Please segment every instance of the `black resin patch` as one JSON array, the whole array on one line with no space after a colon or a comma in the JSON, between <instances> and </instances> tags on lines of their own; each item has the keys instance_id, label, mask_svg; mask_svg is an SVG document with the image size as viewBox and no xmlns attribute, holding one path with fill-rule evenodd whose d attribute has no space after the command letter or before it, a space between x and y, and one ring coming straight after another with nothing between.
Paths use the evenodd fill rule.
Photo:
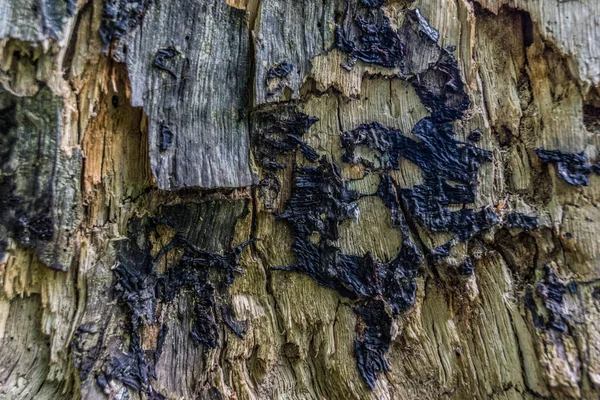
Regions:
<instances>
[{"instance_id":1,"label":"black resin patch","mask_svg":"<svg viewBox=\"0 0 600 400\"><path fill-rule=\"evenodd\" d=\"M491 161L491 153L467 143L461 142L454 138L455 132L450 124L437 123L428 117L417 123L411 132L422 141L418 142L404 135L398 130L385 128L379 123L364 124L342 135L342 146L345 150L343 161L353 163L362 163L373 169L399 169L399 159L403 158L418 166L422 172L424 184L417 185L411 189L403 189L400 194L407 210L423 227L433 232L453 232L460 241L468 240L477 233L491 229L500 220L491 208L476 210L465 208L452 212L447 206L469 204L475 202L475 190L479 168L483 163ZM376 151L377 163L357 157L355 153L357 148L363 146Z\"/></svg>"},{"instance_id":2,"label":"black resin patch","mask_svg":"<svg viewBox=\"0 0 600 400\"><path fill-rule=\"evenodd\" d=\"M439 32L433 28L417 9L405 11L404 23L398 31L394 29L382 8L384 2L375 0L358 2L354 1L346 1L346 9L343 19L335 29L336 47L341 51L348 54L348 61L344 66L349 71L357 61L397 69L398 76L406 80L412 85L424 106L430 111L433 120L443 122L460 119L469 105L469 98L465 91L458 64L451 52L438 44Z\"/></svg>"},{"instance_id":3,"label":"black resin patch","mask_svg":"<svg viewBox=\"0 0 600 400\"><path fill-rule=\"evenodd\" d=\"M100 355L102 348L102 343L104 336L104 330L97 327L92 323L85 323L78 327L75 333L75 337L71 343L71 349L73 353L73 359L74 365L78 372L79 376L82 381L86 380L94 367L96 361Z\"/></svg>"},{"instance_id":4,"label":"black resin patch","mask_svg":"<svg viewBox=\"0 0 600 400\"><path fill-rule=\"evenodd\" d=\"M360 6L354 7L348 4L344 23L336 27L335 35L336 45L341 51L348 54L348 63L345 67L349 70L358 60L368 63L390 68L399 67L405 52L405 47L399 34L392 28L389 20L380 8L384 2L376 1L361 1Z\"/></svg>"},{"instance_id":5,"label":"black resin patch","mask_svg":"<svg viewBox=\"0 0 600 400\"><path fill-rule=\"evenodd\" d=\"M231 307L216 300L216 294L233 282L236 274L240 273L239 260L242 251L251 241L245 242L222 254L197 248L180 233L176 233L171 242L159 251L153 259L151 255L152 246L149 240L151 234L161 225L175 229L181 227L169 217L170 213L179 213L171 208L164 210L165 217L155 218L144 217L130 221L128 228L128 239L117 242L118 263L114 268L116 280L115 292L119 300L127 309L130 334L129 351L112 357L105 362L96 381L103 387L111 380L118 380L130 387L148 394L152 398L160 399L164 397L153 389L151 381L155 379L154 368L159 359L168 330L168 326L162 326L157 341L157 348L153 351L143 351L141 345L140 330L142 326L156 323L156 311L158 302L172 303L183 290L191 294L194 303L193 316L190 326L190 336L196 345L202 344L209 348L214 348L219 345L220 335L219 319L233 332L242 338L245 333L245 323L235 320ZM182 254L178 261L163 274L157 273L156 266L168 252L177 248Z\"/></svg>"},{"instance_id":6,"label":"black resin patch","mask_svg":"<svg viewBox=\"0 0 600 400\"><path fill-rule=\"evenodd\" d=\"M471 131L468 136L468 140L474 142L479 142L481 139L483 135L481 131L478 129L474 129L476 130Z\"/></svg>"},{"instance_id":7,"label":"black resin patch","mask_svg":"<svg viewBox=\"0 0 600 400\"><path fill-rule=\"evenodd\" d=\"M576 283L572 281L567 284L561 282L557 277L555 272L548 263L544 268L545 277L538 282L535 286L535 295L541 302L546 311L547 319L538 312L532 288L528 287L524 298L525 306L531 313L535 327L539 329L550 329L562 333L566 332L568 327L568 318L564 313L564 297L567 292L576 293L577 289Z\"/></svg>"},{"instance_id":8,"label":"black resin patch","mask_svg":"<svg viewBox=\"0 0 600 400\"><path fill-rule=\"evenodd\" d=\"M473 275L474 273L475 268L470 257L466 257L463 261L458 267L457 271L460 275L467 276Z\"/></svg>"},{"instance_id":9,"label":"black resin patch","mask_svg":"<svg viewBox=\"0 0 600 400\"><path fill-rule=\"evenodd\" d=\"M391 335L392 319L385 309L385 304L380 301L374 301L354 309L355 313L360 317L357 323L357 337L354 343L355 354L357 358L359 371L370 388L374 388L379 372L385 372L389 369L384 356L389 349L391 341Z\"/></svg>"},{"instance_id":10,"label":"black resin patch","mask_svg":"<svg viewBox=\"0 0 600 400\"><path fill-rule=\"evenodd\" d=\"M403 290L416 274L416 266L422 262L422 254L412 241L404 211L423 228L432 232L449 232L456 236L449 242L430 251L428 258L433 263L449 255L452 247L460 241L466 241L478 234L489 230L500 221L492 208L476 210L465 206L474 203L479 169L483 163L490 162L492 158L491 152L457 140L452 126L448 122L461 118L469 103L460 74L458 63L449 49L444 49L438 44L439 32L429 25L418 9L406 11L403 25L398 31L394 30L382 8L384 2L376 0L346 1L346 12L336 30L336 47L349 55L345 68L350 70L357 61L396 69L400 78L404 79L412 85L424 106L430 111L431 117L418 121L412 132L420 141L415 141L398 130L387 128L376 122L361 125L351 131L342 133L341 143L344 150L342 161L349 163L361 163L370 171L380 173L381 181L376 194L392 212L392 225L402 231L403 245L398 258L383 267L393 272L379 279L394 288L381 292L395 315L408 308L414 303L414 292ZM384 355L388 350L391 339L387 334L389 327L383 321L381 311L375 312L374 303L368 303L371 307L361 308L356 311L367 326L363 340L357 339L355 349L360 372L369 386L373 389L378 373L388 370ZM424 183L411 188L404 188L399 192L390 176L380 172L398 168L400 159L406 159L421 168ZM457 272L462 275L472 275L475 269L468 256L458 267ZM366 159L356 155L362 146L374 151L376 159ZM478 130L469 134L469 140L476 142L482 137ZM360 266L368 271L372 263L366 258ZM461 210L451 210L448 206L463 205ZM314 279L324 280L332 286L330 277ZM410 296L393 296L400 293L410 293ZM308 267L312 276L319 276ZM299 253L300 264L304 263Z\"/></svg>"},{"instance_id":11,"label":"black resin patch","mask_svg":"<svg viewBox=\"0 0 600 400\"><path fill-rule=\"evenodd\" d=\"M532 316L534 327L538 329L545 329L545 323L543 317L538 313L533 293L533 289L530 285L526 288L526 292L524 296L524 304L526 309L529 310Z\"/></svg>"},{"instance_id":12,"label":"black resin patch","mask_svg":"<svg viewBox=\"0 0 600 400\"><path fill-rule=\"evenodd\" d=\"M174 135L169 125L163 122L161 125L160 132L160 141L159 145L161 151L165 151L172 147L173 143Z\"/></svg>"},{"instance_id":13,"label":"black resin patch","mask_svg":"<svg viewBox=\"0 0 600 400\"><path fill-rule=\"evenodd\" d=\"M259 184L261 194L264 199L265 208L270 209L274 208L274 202L279 193L281 187L276 171L287 168L286 164L277 161L278 156L286 154L299 149L306 159L313 162L318 160L318 155L316 151L302 140L303 136L318 119L300 112L291 107L279 109L275 114L269 112L257 114L257 123L260 127L255 134L254 154L259 163L263 165L263 178Z\"/></svg>"},{"instance_id":14,"label":"black resin patch","mask_svg":"<svg viewBox=\"0 0 600 400\"><path fill-rule=\"evenodd\" d=\"M594 164L590 164L587 157L582 153L570 153L557 150L546 150L541 148L537 148L536 153L539 159L544 163L556 164L559 177L566 182L574 186L585 186L589 185L589 175L593 173L600 174L600 163Z\"/></svg>"},{"instance_id":15,"label":"black resin patch","mask_svg":"<svg viewBox=\"0 0 600 400\"><path fill-rule=\"evenodd\" d=\"M285 78L293 69L293 65L289 63L285 62L283 62L269 69L266 76L267 80L278 78Z\"/></svg>"},{"instance_id":16,"label":"black resin patch","mask_svg":"<svg viewBox=\"0 0 600 400\"><path fill-rule=\"evenodd\" d=\"M369 7L373 7L373 8L377 7L381 7L385 2L385 0L360 0L361 4L364 6Z\"/></svg>"},{"instance_id":17,"label":"black resin patch","mask_svg":"<svg viewBox=\"0 0 600 400\"><path fill-rule=\"evenodd\" d=\"M369 252L362 256L344 254L333 244L339 237L339 226L345 219L354 219L358 211L356 201L364 195L347 189L346 183L341 177L338 165L321 158L319 166L298 167L295 172L295 182L291 197L288 201L285 211L277 217L291 224L295 240L293 246L298 261L296 265L280 267L275 269L302 272L312 277L321 285L331 288L343 296L361 303L361 307L356 310L365 325L365 332L355 343L358 367L367 384L373 388L378 373L386 370L387 366L384 356L388 350L391 340L387 337L377 337L376 332L389 329L392 314L398 314L413 306L416 294L416 284L414 280L418 265L422 263L422 256L410 239L405 221L399 206L397 193L390 176L384 176L377 194L392 211L392 224L404 232L402 248L394 260L388 262L376 261ZM390 309L390 316L383 308L384 303Z\"/></svg>"},{"instance_id":18,"label":"black resin patch","mask_svg":"<svg viewBox=\"0 0 600 400\"><path fill-rule=\"evenodd\" d=\"M341 175L338 165L321 157L318 166L292 166L293 184L291 195L284 210L277 218L290 224L294 237L293 250L298 258L296 264L274 268L307 274L317 282L354 301L358 321L355 348L358 368L365 382L373 389L380 373L387 371L385 355L390 348L392 317L413 306L416 294L415 276L424 256L412 239L417 226L429 232L454 234L450 241L427 252L427 259L433 264L450 255L453 246L489 231L502 222L492 207L473 208L481 165L492 162L492 153L473 144L481 140L482 134L478 129L469 133L467 142L458 140L451 122L460 119L470 104L453 51L439 46L439 32L430 26L418 9L404 11L404 24L396 31L383 11L384 0L347 0L345 10L336 27L335 47L348 55L344 68L350 70L358 61L396 70L397 77L410 83L431 116L418 121L411 132L418 140L408 137L399 130L385 127L376 121L342 133L343 163L363 163L367 172L380 175L380 183L376 192L368 195L349 190ZM359 215L356 201L365 196L378 196L391 213L391 225L402 232L402 248L393 260L376 260L369 252L361 256L345 254L334 244L339 238L340 223ZM318 157L313 148L307 148L301 137L314 122L309 116L284 108L281 115L260 113L258 126L268 126L256 135L255 155L263 167L264 179L260 186L279 189L276 172L288 167L277 156L299 150L308 161L316 162ZM421 169L423 183L410 188L399 188L387 171L399 169L404 159ZM537 217L517 213L507 215L506 226L528 230L538 229ZM538 296L544 295L552 302L562 301L561 289L550 278L538 284ZM455 268L458 275L471 276L476 268L468 256ZM582 169L569 161L563 169L573 175ZM528 309L536 309L531 289L528 293ZM286 71L271 70L272 79L280 79ZM559 317L552 317L551 326L560 327ZM536 327L544 319L536 313ZM260 191L267 204L265 191Z\"/></svg>"},{"instance_id":19,"label":"black resin patch","mask_svg":"<svg viewBox=\"0 0 600 400\"><path fill-rule=\"evenodd\" d=\"M387 371L385 356L391 344L391 317L413 307L416 294L415 276L424 256L414 243L404 212L408 213L423 227L433 232L450 232L456 234L454 239L427 254L434 261L449 255L451 247L459 241L465 241L500 222L491 208L450 210L449 205L465 205L474 203L478 172L482 164L491 161L491 153L456 139L453 127L445 122L460 118L469 104L456 61L450 52L437 44L440 34L427 23L418 10L407 11L405 23L400 31L395 31L381 9L383 1L362 0L349 2L342 22L336 29L336 46L348 55L347 70L359 61L398 70L399 76L411 83L432 116L421 121L414 127L413 133L420 141L408 138L399 131L386 128L376 122L365 124L342 134L343 162L364 164L371 172L378 172L381 180L376 194L392 214L391 225L402 232L402 248L392 261L375 260L369 252L362 256L343 254L334 243L339 237L339 226L345 219L355 219L358 214L357 200L366 195L348 190L337 165L322 158L317 166L294 167L294 185L285 209L277 218L290 224L295 238L293 250L297 256L297 264L275 269L302 272L360 305L354 309L358 316L355 350L359 370L366 383L373 389L379 373ZM276 160L278 155L299 149L307 160L317 161L317 153L299 138L316 121L304 115L283 110L284 118L263 114L259 125L267 126L257 137L257 158L263 166L264 181L260 184L273 189L276 171L288 166ZM424 184L401 191L386 170L397 169L402 158L410 161L422 169ZM468 275L475 269L468 257L458 268L459 274ZM375 151L376 159L364 159L356 155L361 146ZM432 61L418 66L415 54L424 48Z\"/></svg>"},{"instance_id":20,"label":"black resin patch","mask_svg":"<svg viewBox=\"0 0 600 400\"><path fill-rule=\"evenodd\" d=\"M168 61L173 59L182 53L174 47L170 45L170 47L159 49L156 54L153 62L153 66L161 70L166 72L174 78L176 79L177 77L172 67L168 67Z\"/></svg>"},{"instance_id":21,"label":"black resin patch","mask_svg":"<svg viewBox=\"0 0 600 400\"><path fill-rule=\"evenodd\" d=\"M526 231L536 230L539 226L538 221L536 216L529 216L522 213L512 212L507 217L507 226L510 228L520 228Z\"/></svg>"},{"instance_id":22,"label":"black resin patch","mask_svg":"<svg viewBox=\"0 0 600 400\"><path fill-rule=\"evenodd\" d=\"M266 81L265 83L270 89L267 95L272 96L279 93L283 89L285 85L285 79L293 70L293 65L287 62L283 62L270 68L269 69L266 74Z\"/></svg>"},{"instance_id":23,"label":"black resin patch","mask_svg":"<svg viewBox=\"0 0 600 400\"><path fill-rule=\"evenodd\" d=\"M469 106L469 98L465 91L457 61L449 50L442 47L437 43L439 35L437 31L431 27L425 18L421 15L419 9L406 11L406 17L402 29L403 40L407 43L407 55L402 73L415 90L422 103L430 112L433 121L444 122L460 119ZM425 66L423 59L427 59ZM424 53L429 56L423 57Z\"/></svg>"},{"instance_id":24,"label":"black resin patch","mask_svg":"<svg viewBox=\"0 0 600 400\"><path fill-rule=\"evenodd\" d=\"M563 333L567 326L566 321L563 315L563 297L568 289L568 285L562 284L558 279L554 271L550 265L544 266L545 272L545 278L536 284L536 293L543 301L548 313L548 320L546 323L547 328L553 329Z\"/></svg>"}]
</instances>

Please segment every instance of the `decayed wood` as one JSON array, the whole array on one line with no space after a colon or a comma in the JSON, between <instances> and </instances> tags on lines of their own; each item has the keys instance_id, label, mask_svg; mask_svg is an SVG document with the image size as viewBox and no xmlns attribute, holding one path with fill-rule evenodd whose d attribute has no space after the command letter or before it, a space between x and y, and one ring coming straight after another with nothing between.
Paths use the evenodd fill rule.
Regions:
<instances>
[{"instance_id":1,"label":"decayed wood","mask_svg":"<svg viewBox=\"0 0 600 400\"><path fill-rule=\"evenodd\" d=\"M600 73L600 67L598 62L600 58L600 49L594 40L598 34L598 14L600 6L597 2L591 0L548 2L540 0L533 1L515 0L484 0L479 3L488 10L497 14L502 7L508 7L528 12L533 22L543 37L547 39L563 53L569 55L567 66L569 70L585 88L584 92L591 89L597 91Z\"/></svg>"},{"instance_id":2,"label":"decayed wood","mask_svg":"<svg viewBox=\"0 0 600 400\"><path fill-rule=\"evenodd\" d=\"M254 103L257 106L268 102L298 99L300 95L300 89L310 69L310 61L317 55L330 49L334 45L333 25L336 11L342 10L342 3L338 1L327 1L318 3L311 1L293 1L265 1L261 3L257 18L254 33L255 60ZM283 69L278 75L278 67Z\"/></svg>"},{"instance_id":3,"label":"decayed wood","mask_svg":"<svg viewBox=\"0 0 600 400\"><path fill-rule=\"evenodd\" d=\"M59 1L45 0L28 0L17 2L7 0L3 0L0 4L0 12L2 16L0 22L0 38L10 38L32 43L41 42L46 42L53 40L65 45L65 39L68 39L69 28L72 21L72 17L76 10L76 1L72 0Z\"/></svg>"},{"instance_id":4,"label":"decayed wood","mask_svg":"<svg viewBox=\"0 0 600 400\"><path fill-rule=\"evenodd\" d=\"M247 89L249 67L248 56L248 28L245 22L245 13L227 5L221 1L203 2L163 1L151 4L144 12L143 24L121 39L118 50L114 57L125 62L128 68L132 92L131 99L133 106L142 107L147 115L151 165L159 188L172 190L180 187L197 186L206 188L247 186L252 183L248 163L248 129L246 113ZM228 88L221 87L225 82Z\"/></svg>"},{"instance_id":5,"label":"decayed wood","mask_svg":"<svg viewBox=\"0 0 600 400\"><path fill-rule=\"evenodd\" d=\"M2 194L0 198L0 204L3 210L0 220L0 239L6 248L8 237L26 248L33 248L42 262L54 269L66 270L73 260L81 214L80 193L81 155L79 151L69 155L63 153L61 146L63 131L62 123L63 103L60 97L55 96L47 89L42 89L34 98L21 98L6 92L0 93L3 135L2 140L2 162L0 167ZM0 258L4 258L4 249L0 254Z\"/></svg>"},{"instance_id":6,"label":"decayed wood","mask_svg":"<svg viewBox=\"0 0 600 400\"><path fill-rule=\"evenodd\" d=\"M79 1L72 19L67 13L70 2L34 2L38 8L19 8L16 1L0 0L8 22L0 24L3 39L0 120L0 186L16 183L0 195L0 288L0 398L197 398L278 399L599 398L600 375L598 206L600 177L589 169L587 186L570 186L557 164L542 162L535 149L583 152L591 164L598 161L599 6L590 1L388 1L382 9L405 46L405 63L388 67L353 59L335 43L335 25L344 23L356 44L356 29L346 7L362 7L359 1L121 1ZM424 100L413 77L426 72L451 46L470 104L462 116L450 120L459 141L490 151L492 159L479 167L474 203L447 206L451 209L492 210L498 219L491 229L450 247L449 255L436 261L427 256L417 270L414 306L392 317L390 347L385 355L389 368L370 389L357 367L355 340L363 340L365 325L355 310L374 299L354 300L318 283L310 275L280 270L298 264L297 233L286 215L302 166L318 166L309 149L279 132L289 118L315 117L298 138L322 157L337 164L348 188L363 194L338 227L339 238L330 242L343 255L366 257L385 264L396 257L409 237L426 256L456 236L450 232L432 232L402 206L409 230L400 230L389 207L377 194L382 175L388 174L399 192L427 183L423 168L401 156L398 170L390 169L365 145L355 155L382 167L378 169L343 158L342 134L374 121L415 141L414 126L435 112ZM215 296L202 298L191 284L178 290L171 301L161 291L160 280L179 285L173 277L188 246L224 255L250 238L261 239L244 247L232 284L225 280L223 266L206 268ZM12 224L17 216L32 220L43 209L48 211L55 235L27 243L26 226ZM216 347L194 343L193 324L207 315L216 322ZM278 153L266 154L265 137L294 143ZM459 272L468 257L474 268L473 274ZM212 305L200 313L196 306L210 297ZM137 374L143 366L151 372L146 381ZM124 279L123 270L136 274L138 281ZM245 335L235 334L236 323L245 328ZM144 256L157 259L148 270ZM436 80L428 86L444 91ZM316 230L309 240L320 243Z\"/></svg>"}]
</instances>

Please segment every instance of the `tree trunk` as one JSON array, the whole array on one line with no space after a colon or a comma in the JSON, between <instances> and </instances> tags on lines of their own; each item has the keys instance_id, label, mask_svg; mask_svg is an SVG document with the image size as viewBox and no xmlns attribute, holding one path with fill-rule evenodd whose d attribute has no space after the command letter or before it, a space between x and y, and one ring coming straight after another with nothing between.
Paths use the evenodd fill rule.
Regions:
<instances>
[{"instance_id":1,"label":"tree trunk","mask_svg":"<svg viewBox=\"0 0 600 400\"><path fill-rule=\"evenodd\" d=\"M467 399L600 398L600 203L600 2L589 0L0 0L0 399L110 399Z\"/></svg>"}]
</instances>

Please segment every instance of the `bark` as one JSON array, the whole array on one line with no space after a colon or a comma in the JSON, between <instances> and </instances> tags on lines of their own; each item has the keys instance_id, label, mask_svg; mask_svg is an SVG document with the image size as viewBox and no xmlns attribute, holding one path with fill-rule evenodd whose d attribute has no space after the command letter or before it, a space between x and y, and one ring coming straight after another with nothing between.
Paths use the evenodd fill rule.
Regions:
<instances>
[{"instance_id":1,"label":"bark","mask_svg":"<svg viewBox=\"0 0 600 400\"><path fill-rule=\"evenodd\" d=\"M600 4L592 0L387 0L0 0L0 399L112 398L293 399L464 399L600 398L600 243L597 239L600 196Z\"/></svg>"}]
</instances>

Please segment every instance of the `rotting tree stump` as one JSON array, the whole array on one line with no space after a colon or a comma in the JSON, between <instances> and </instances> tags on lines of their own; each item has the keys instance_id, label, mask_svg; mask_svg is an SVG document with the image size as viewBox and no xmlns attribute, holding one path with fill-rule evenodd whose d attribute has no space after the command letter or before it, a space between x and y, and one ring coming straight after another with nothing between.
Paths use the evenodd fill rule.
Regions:
<instances>
[{"instance_id":1,"label":"rotting tree stump","mask_svg":"<svg viewBox=\"0 0 600 400\"><path fill-rule=\"evenodd\" d=\"M600 4L593 0L40 0L0 0L0 399L183 399L472 399L600 399L600 156Z\"/></svg>"}]
</instances>

